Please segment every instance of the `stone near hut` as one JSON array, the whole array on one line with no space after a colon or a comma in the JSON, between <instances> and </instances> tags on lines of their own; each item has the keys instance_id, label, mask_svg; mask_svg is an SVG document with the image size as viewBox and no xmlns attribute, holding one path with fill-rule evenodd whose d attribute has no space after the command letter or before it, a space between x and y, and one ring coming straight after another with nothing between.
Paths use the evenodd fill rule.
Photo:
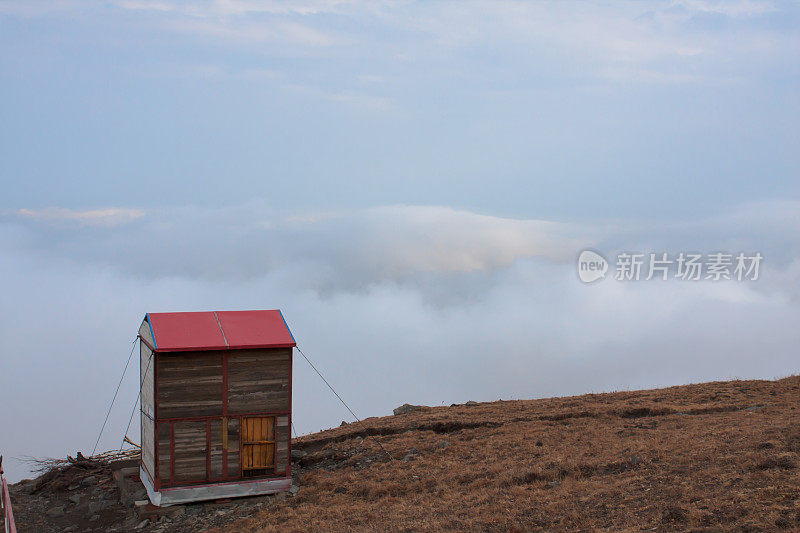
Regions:
<instances>
[{"instance_id":1,"label":"stone near hut","mask_svg":"<svg viewBox=\"0 0 800 533\"><path fill-rule=\"evenodd\" d=\"M62 505L60 506L56 506L51 508L46 511L46 514L51 517L59 517L64 516L65 512L65 507L66 506Z\"/></svg>"},{"instance_id":2,"label":"stone near hut","mask_svg":"<svg viewBox=\"0 0 800 533\"><path fill-rule=\"evenodd\" d=\"M393 412L394 415L400 415L409 413L415 411L425 409L425 406L413 405L406 403L394 409Z\"/></svg>"},{"instance_id":3,"label":"stone near hut","mask_svg":"<svg viewBox=\"0 0 800 533\"><path fill-rule=\"evenodd\" d=\"M185 506L186 511L185 511L187 515L194 516L200 515L204 513L205 509L204 505L200 504L196 504L192 505Z\"/></svg>"},{"instance_id":4,"label":"stone near hut","mask_svg":"<svg viewBox=\"0 0 800 533\"><path fill-rule=\"evenodd\" d=\"M107 500L100 500L91 502L88 506L88 511L91 513L96 513L103 510L113 506L115 504L111 501Z\"/></svg>"},{"instance_id":5,"label":"stone near hut","mask_svg":"<svg viewBox=\"0 0 800 533\"><path fill-rule=\"evenodd\" d=\"M131 495L131 497L135 500L137 500L147 498L147 494L146 491L144 487L138 487Z\"/></svg>"},{"instance_id":6,"label":"stone near hut","mask_svg":"<svg viewBox=\"0 0 800 533\"><path fill-rule=\"evenodd\" d=\"M37 486L37 482L34 480L24 479L19 484L22 492L26 494L33 494Z\"/></svg>"},{"instance_id":7,"label":"stone near hut","mask_svg":"<svg viewBox=\"0 0 800 533\"><path fill-rule=\"evenodd\" d=\"M411 448L405 455L402 459L404 461L410 461L414 460L418 457L419 453L417 449L415 448Z\"/></svg>"},{"instance_id":8,"label":"stone near hut","mask_svg":"<svg viewBox=\"0 0 800 533\"><path fill-rule=\"evenodd\" d=\"M87 476L80 481L80 485L86 487L97 484L98 480L96 476Z\"/></svg>"}]
</instances>

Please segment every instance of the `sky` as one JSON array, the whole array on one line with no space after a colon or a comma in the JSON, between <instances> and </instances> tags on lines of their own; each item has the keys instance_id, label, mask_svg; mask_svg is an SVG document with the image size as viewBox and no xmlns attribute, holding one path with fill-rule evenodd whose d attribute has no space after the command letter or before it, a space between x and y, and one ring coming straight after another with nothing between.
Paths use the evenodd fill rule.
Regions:
<instances>
[{"instance_id":1,"label":"sky","mask_svg":"<svg viewBox=\"0 0 800 533\"><path fill-rule=\"evenodd\" d=\"M0 447L10 480L28 476L23 456L52 457L91 451L145 312L281 308L300 346L361 418L386 415L403 402L432 405L657 387L720 379L776 378L800 372L800 98L800 3L793 1L480 2L169 0L0 0L0 275L4 296L0 303ZM764 258L757 281L616 281L613 276L585 285L577 276L576 257L588 248L612 261L621 252L761 253ZM352 418L303 360L295 363L293 423L300 434L338 425ZM99 449L118 449L137 396L136 368L124 380ZM139 441L136 418L130 436Z\"/></svg>"}]
</instances>

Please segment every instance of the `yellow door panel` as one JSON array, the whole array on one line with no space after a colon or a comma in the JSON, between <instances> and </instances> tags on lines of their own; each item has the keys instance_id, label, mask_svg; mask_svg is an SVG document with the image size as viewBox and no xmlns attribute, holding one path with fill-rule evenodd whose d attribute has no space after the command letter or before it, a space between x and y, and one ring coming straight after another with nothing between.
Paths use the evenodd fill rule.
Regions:
<instances>
[{"instance_id":1,"label":"yellow door panel","mask_svg":"<svg viewBox=\"0 0 800 533\"><path fill-rule=\"evenodd\" d=\"M273 473L275 468L275 417L247 417L242 419L241 460L243 477L264 475Z\"/></svg>"}]
</instances>

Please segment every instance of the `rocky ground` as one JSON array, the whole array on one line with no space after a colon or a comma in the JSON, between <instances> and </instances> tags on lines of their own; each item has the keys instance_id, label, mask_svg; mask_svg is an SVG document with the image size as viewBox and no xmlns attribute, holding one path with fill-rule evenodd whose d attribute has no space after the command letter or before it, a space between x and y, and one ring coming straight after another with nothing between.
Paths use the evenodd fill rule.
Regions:
<instances>
[{"instance_id":1,"label":"rocky ground","mask_svg":"<svg viewBox=\"0 0 800 533\"><path fill-rule=\"evenodd\" d=\"M221 526L267 508L293 496L293 492L271 496L254 497L216 502L209 502L155 509L151 506L142 505L147 498L146 492L139 479L135 465L139 460L135 458L115 461L71 458L36 479L23 481L10 486L10 490L17 528L20 533L67 532L128 532L132 531L193 533Z\"/></svg>"}]
</instances>

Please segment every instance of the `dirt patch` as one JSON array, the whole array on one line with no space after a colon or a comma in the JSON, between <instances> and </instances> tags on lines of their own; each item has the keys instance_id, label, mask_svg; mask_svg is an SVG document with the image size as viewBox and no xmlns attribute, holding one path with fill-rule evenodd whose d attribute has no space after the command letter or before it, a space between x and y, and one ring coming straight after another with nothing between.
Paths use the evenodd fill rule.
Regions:
<instances>
[{"instance_id":1,"label":"dirt patch","mask_svg":"<svg viewBox=\"0 0 800 533\"><path fill-rule=\"evenodd\" d=\"M797 468L797 463L794 457L787 455L782 455L776 456L769 457L761 461L757 464L757 468L761 470L778 469L784 469L789 470Z\"/></svg>"},{"instance_id":2,"label":"dirt patch","mask_svg":"<svg viewBox=\"0 0 800 533\"><path fill-rule=\"evenodd\" d=\"M670 415L676 412L674 409L659 407L641 407L637 408L626 408L616 414L623 418L634 418L649 417Z\"/></svg>"}]
</instances>

